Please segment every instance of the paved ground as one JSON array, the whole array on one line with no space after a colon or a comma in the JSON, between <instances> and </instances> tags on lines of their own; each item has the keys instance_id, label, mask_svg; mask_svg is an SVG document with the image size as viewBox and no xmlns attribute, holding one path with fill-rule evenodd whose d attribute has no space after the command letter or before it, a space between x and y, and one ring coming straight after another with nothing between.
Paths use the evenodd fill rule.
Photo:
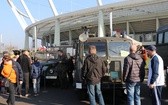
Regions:
<instances>
[{"instance_id":1,"label":"paved ground","mask_svg":"<svg viewBox=\"0 0 168 105\"><path fill-rule=\"evenodd\" d=\"M27 97L20 98L16 96L16 105L87 105L85 104L84 103L79 101L75 94L74 90L65 90L53 88L49 88L49 90L47 91L43 91L39 94L40 95L36 97L32 95L30 97L26 98ZM6 105L6 104L5 100L6 102L7 95L2 95L1 93L0 98L0 105Z\"/></svg>"},{"instance_id":2,"label":"paved ground","mask_svg":"<svg viewBox=\"0 0 168 105\"><path fill-rule=\"evenodd\" d=\"M44 90L42 87L42 91L39 96L35 97L33 95L29 96L31 97L25 98L26 97L20 98L16 96L16 105L89 105L88 102L89 104L88 100L79 100L78 95L77 97L76 93L74 89L67 89L51 88L51 87ZM141 89L141 95L142 105L151 105L147 87L145 86L147 85L143 85ZM168 91L165 87L163 90L163 104L161 105L168 105ZM6 94L1 94L0 97L0 105L6 105L6 102L5 102L8 95ZM120 97L116 97L117 101L117 104L115 105L126 105L123 100L125 100L124 99ZM112 95L105 98L111 100L110 103L106 101L106 105L112 105Z\"/></svg>"}]
</instances>

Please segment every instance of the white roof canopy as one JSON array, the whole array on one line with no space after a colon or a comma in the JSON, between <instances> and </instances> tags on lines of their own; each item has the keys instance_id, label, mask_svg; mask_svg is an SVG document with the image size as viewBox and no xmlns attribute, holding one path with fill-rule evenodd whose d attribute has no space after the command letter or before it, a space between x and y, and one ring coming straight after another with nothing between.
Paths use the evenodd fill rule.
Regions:
<instances>
[{"instance_id":1,"label":"white roof canopy","mask_svg":"<svg viewBox=\"0 0 168 105\"><path fill-rule=\"evenodd\" d=\"M110 12L113 12L113 24L126 23L127 21L129 22L142 21L154 19L158 18L160 19L164 18L168 18L168 0L129 0L125 1L116 3L109 4L86 9L68 13L59 15L54 17L49 18L44 20L39 21L33 24L32 24L26 28L26 33L27 33L31 36L33 33L33 27L36 26L37 26L37 37L40 38L45 35L52 34L54 33L55 23L55 19L59 19L60 22L61 32L65 32L65 31L81 29L82 26L97 26L98 22L98 14L99 10L102 10L104 14L104 20L106 25L109 25L109 21L110 21L109 17Z\"/></svg>"}]
</instances>

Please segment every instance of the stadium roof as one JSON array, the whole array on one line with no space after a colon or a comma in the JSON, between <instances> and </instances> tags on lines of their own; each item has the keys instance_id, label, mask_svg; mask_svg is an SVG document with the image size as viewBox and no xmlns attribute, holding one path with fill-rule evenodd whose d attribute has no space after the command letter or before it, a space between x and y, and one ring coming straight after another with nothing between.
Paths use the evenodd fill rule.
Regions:
<instances>
[{"instance_id":1,"label":"stadium roof","mask_svg":"<svg viewBox=\"0 0 168 105\"><path fill-rule=\"evenodd\" d=\"M26 28L26 33L28 33L31 37L33 34L33 27L36 26L37 26L37 36L38 38L42 38L42 36L52 34L54 33L55 25L55 20L58 19L59 19L60 23L60 28L61 32L65 32L70 30L74 30L81 29L82 26L97 26L98 24L98 13L101 9L103 11L104 15L104 21L106 25L109 25L109 20L110 22L109 15L111 11L113 14L113 24L126 23L127 21L130 22L141 21L150 20L158 18L160 19L164 18L168 18L168 0L128 0L126 1L125 1L109 4L101 6L97 6L92 8L89 8L73 12L62 14L61 14L57 16L45 19L32 24ZM168 20L162 23L168 24ZM147 27L145 28L149 28L151 27Z\"/></svg>"}]
</instances>

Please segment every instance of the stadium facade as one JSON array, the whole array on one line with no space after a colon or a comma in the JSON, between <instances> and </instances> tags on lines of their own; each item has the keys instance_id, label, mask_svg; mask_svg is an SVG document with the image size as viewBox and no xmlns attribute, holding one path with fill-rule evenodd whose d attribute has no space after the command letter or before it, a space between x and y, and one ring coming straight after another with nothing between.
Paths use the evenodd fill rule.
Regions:
<instances>
[{"instance_id":1,"label":"stadium facade","mask_svg":"<svg viewBox=\"0 0 168 105\"><path fill-rule=\"evenodd\" d=\"M97 0L97 6L95 7L89 8L68 13L62 14L58 14L58 13L52 0L48 0L53 11L54 16L43 20L37 21L33 18L26 5L23 0L21 1L32 23L31 25L26 25L20 20L19 16L23 15L20 11L16 10L12 9L12 7L15 6L11 0L7 0L19 22L25 32L25 48L29 48L29 37L32 37L33 47L37 50L37 39L40 39L42 46L48 46L46 47L54 46L58 46L63 44L67 44L71 45L75 39L78 39L79 35L85 32L85 33L94 35L98 37L111 36L116 32L120 32L120 33L129 35L129 36L146 44L155 44L155 38L157 29L161 26L168 24L168 0L127 0L120 2L103 5L102 0Z\"/></svg>"}]
</instances>

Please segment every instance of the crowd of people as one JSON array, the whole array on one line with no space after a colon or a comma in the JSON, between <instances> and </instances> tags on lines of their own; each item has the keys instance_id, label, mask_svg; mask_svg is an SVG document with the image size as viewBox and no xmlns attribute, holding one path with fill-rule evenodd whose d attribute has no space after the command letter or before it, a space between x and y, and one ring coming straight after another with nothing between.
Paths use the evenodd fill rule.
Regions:
<instances>
[{"instance_id":1,"label":"crowd of people","mask_svg":"<svg viewBox=\"0 0 168 105\"><path fill-rule=\"evenodd\" d=\"M147 86L149 87L152 101L151 100L152 105L161 105L161 98L162 88L165 82L164 73L163 61L161 57L156 53L156 46L150 45L145 48L143 46L138 52L138 46L132 45L130 48L130 54L124 59L123 70L123 81L125 82L127 91L127 105L141 105L140 94L140 90L141 84L144 80L145 76L145 67L147 64L147 59L149 59L148 70L148 77ZM15 105L15 94L19 95L19 97L24 97L22 96L28 97L30 94L29 90L30 84L29 80L32 79L33 88L34 96L38 95L40 91L40 77L42 73L42 66L37 57L35 57L32 59L28 50L23 50L20 55L20 52L10 53L6 51L3 54L2 61L0 67L1 79L5 78L9 79L9 85L6 90L5 87L1 87L1 90L4 94L8 89L9 96L6 102L10 105ZM90 101L90 105L96 105L96 94L97 94L99 105L105 105L105 104L101 90L101 79L105 74L107 70L103 60L99 56L98 58L97 54L96 46L90 45L88 50L89 54L84 60L84 64L82 68L81 78L86 82L87 86L87 91ZM58 57L57 59L59 64L56 67L58 75L59 83L60 88L67 88L68 86L73 84L73 78L72 74L74 69L74 60L73 56L68 59L62 50L58 50ZM24 86L25 91L22 90Z\"/></svg>"},{"instance_id":2,"label":"crowd of people","mask_svg":"<svg viewBox=\"0 0 168 105\"><path fill-rule=\"evenodd\" d=\"M42 72L42 65L37 57L34 57L32 58L29 51L27 50L22 50L21 52L16 50L16 51L11 52L5 51L3 53L3 57L0 59L2 60L0 66L0 80L7 79L9 80L9 86L7 87L2 83L0 83L1 85L0 87L1 93L9 93L9 96L6 102L7 102L8 105L15 105L15 95L17 95L20 97L29 97L30 93L30 89L29 91L30 86L32 86L34 96L38 96L40 91L40 83ZM72 57L69 59L67 59L67 58L62 50L58 50L58 57L59 63L57 67L57 70L59 79L59 83L61 88L67 88L68 85L72 85L73 83L73 78L72 73L74 68L73 57ZM30 84L30 80L32 81L32 85ZM68 84L67 86L65 85Z\"/></svg>"},{"instance_id":3,"label":"crowd of people","mask_svg":"<svg viewBox=\"0 0 168 105\"><path fill-rule=\"evenodd\" d=\"M147 85L149 88L152 102L151 100L152 105L161 105L161 97L162 89L164 85L165 81L164 70L163 61L161 57L156 53L156 47L150 44L147 48L141 47L139 51L137 45L132 45L130 48L130 53L126 58L125 56L123 67L123 81L124 81L126 85L127 95L127 105L141 105L140 92L141 83L144 81L145 75L145 66L148 59L149 57L149 62L148 67L149 71L148 72L148 78ZM103 97L101 90L101 78L104 76L106 69L103 62L100 57L99 58L96 54L96 46L93 45L89 46L89 54L86 58L84 62L84 64L82 68L82 78L87 84L87 92L89 96L90 104L91 105L96 105L96 97L95 92L96 92L99 104L100 105L105 105Z\"/></svg>"}]
</instances>

